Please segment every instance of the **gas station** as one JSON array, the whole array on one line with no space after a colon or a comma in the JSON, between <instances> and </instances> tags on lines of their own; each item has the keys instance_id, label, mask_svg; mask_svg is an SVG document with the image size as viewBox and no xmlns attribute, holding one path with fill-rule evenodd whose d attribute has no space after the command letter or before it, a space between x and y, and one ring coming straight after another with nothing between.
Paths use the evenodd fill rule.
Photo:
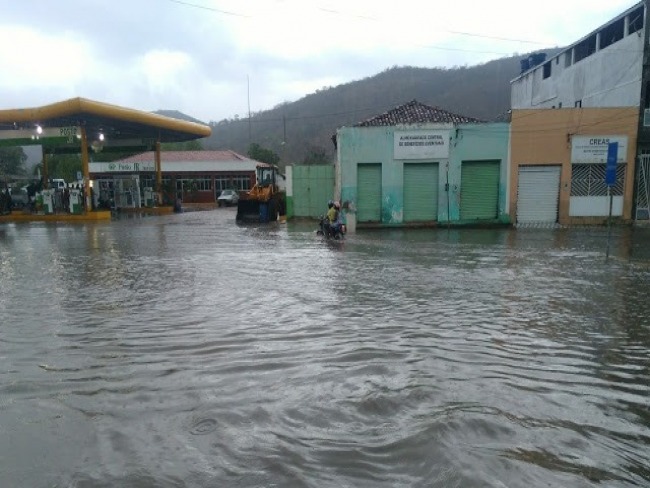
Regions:
<instances>
[{"instance_id":1,"label":"gas station","mask_svg":"<svg viewBox=\"0 0 650 488\"><path fill-rule=\"evenodd\" d=\"M75 98L39 107L0 110L0 146L17 146L40 145L42 149L43 173L43 212L35 213L13 212L9 215L0 216L0 221L51 221L102 220L112 218L109 210L92 210L89 170L90 155L101 151L106 152L132 153L154 151L156 189L150 192L151 197L159 206L162 202L159 191L162 182L161 161L161 143L188 141L209 136L212 132L209 126L82 98ZM69 190L69 214L55 214L52 210L52 202L56 190L48 187L47 158L57 154L81 154L83 187Z\"/></svg>"}]
</instances>

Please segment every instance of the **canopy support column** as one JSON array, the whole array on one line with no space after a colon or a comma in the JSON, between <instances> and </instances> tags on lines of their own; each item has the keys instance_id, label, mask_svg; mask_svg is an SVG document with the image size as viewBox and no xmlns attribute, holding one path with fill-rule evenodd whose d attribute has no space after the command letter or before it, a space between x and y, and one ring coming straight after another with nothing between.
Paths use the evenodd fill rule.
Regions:
<instances>
[{"instance_id":1,"label":"canopy support column","mask_svg":"<svg viewBox=\"0 0 650 488\"><path fill-rule=\"evenodd\" d=\"M90 199L91 199L90 191L89 170L89 160L87 138L86 130L84 126L81 126L81 156L82 168L84 184L84 211L87 212L91 209Z\"/></svg>"},{"instance_id":2,"label":"canopy support column","mask_svg":"<svg viewBox=\"0 0 650 488\"><path fill-rule=\"evenodd\" d=\"M161 159L161 144L158 140L155 145L155 160L156 182L158 205L162 205L162 182Z\"/></svg>"},{"instance_id":3,"label":"canopy support column","mask_svg":"<svg viewBox=\"0 0 650 488\"><path fill-rule=\"evenodd\" d=\"M45 148L43 145L42 150L42 168L43 174L42 172L43 189L48 189L49 187L48 163L48 156Z\"/></svg>"}]
</instances>

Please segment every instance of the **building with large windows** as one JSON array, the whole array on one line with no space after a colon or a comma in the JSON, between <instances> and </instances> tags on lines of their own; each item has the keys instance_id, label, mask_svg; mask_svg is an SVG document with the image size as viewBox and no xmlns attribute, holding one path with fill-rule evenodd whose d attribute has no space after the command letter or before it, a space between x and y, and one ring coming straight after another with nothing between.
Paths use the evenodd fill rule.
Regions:
<instances>
[{"instance_id":1,"label":"building with large windows","mask_svg":"<svg viewBox=\"0 0 650 488\"><path fill-rule=\"evenodd\" d=\"M162 189L164 203L171 203L179 199L184 203L210 204L215 202L222 190L233 189L240 191L248 191L255 183L255 167L262 163L229 150L223 151L167 151L161 153ZM145 205L146 197L155 187L155 155L153 151L139 154L123 159L110 162L90 162L90 176L97 199L101 202L113 202L118 207L139 207Z\"/></svg>"},{"instance_id":2,"label":"building with large windows","mask_svg":"<svg viewBox=\"0 0 650 488\"><path fill-rule=\"evenodd\" d=\"M627 220L648 218L648 195L650 191L650 104L646 94L650 81L650 66L643 65L648 51L648 36L644 1L638 3L548 59L538 55L522 60L522 73L511 82L511 127L510 214L518 224L541 223L577 224L602 222L609 214L608 188L605 182L605 171L608 142L618 142L617 181L609 190L613 196L612 215Z\"/></svg>"}]
</instances>

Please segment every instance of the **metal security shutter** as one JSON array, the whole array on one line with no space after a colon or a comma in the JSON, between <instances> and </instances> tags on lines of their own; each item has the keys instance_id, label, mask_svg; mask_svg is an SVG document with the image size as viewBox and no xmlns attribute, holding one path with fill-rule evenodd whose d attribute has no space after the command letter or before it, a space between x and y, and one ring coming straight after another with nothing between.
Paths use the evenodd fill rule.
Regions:
<instances>
[{"instance_id":1,"label":"metal security shutter","mask_svg":"<svg viewBox=\"0 0 650 488\"><path fill-rule=\"evenodd\" d=\"M555 223L558 219L558 212L561 166L519 166L517 206L517 223Z\"/></svg>"},{"instance_id":2,"label":"metal security shutter","mask_svg":"<svg viewBox=\"0 0 650 488\"><path fill-rule=\"evenodd\" d=\"M483 161L479 162L466 162L462 163L461 172L461 187L460 220L492 220L498 218L498 208L500 165L499 161Z\"/></svg>"},{"instance_id":3,"label":"metal security shutter","mask_svg":"<svg viewBox=\"0 0 650 488\"><path fill-rule=\"evenodd\" d=\"M404 163L404 222L431 221L437 220L438 206L438 164L430 163Z\"/></svg>"},{"instance_id":4,"label":"metal security shutter","mask_svg":"<svg viewBox=\"0 0 650 488\"><path fill-rule=\"evenodd\" d=\"M357 185L358 198L357 207L357 222L380 222L381 218L381 181L382 177L381 168L381 164L358 164Z\"/></svg>"}]
</instances>

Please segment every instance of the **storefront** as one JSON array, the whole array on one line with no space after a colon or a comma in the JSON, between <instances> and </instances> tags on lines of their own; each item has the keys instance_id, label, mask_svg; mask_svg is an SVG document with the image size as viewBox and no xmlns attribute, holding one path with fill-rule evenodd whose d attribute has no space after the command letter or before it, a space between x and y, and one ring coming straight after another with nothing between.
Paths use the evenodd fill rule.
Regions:
<instances>
[{"instance_id":1,"label":"storefront","mask_svg":"<svg viewBox=\"0 0 650 488\"><path fill-rule=\"evenodd\" d=\"M632 200L634 188L634 170L638 108L618 108L579 108L514 110L512 114L511 133L511 158L510 211L518 225L591 224L603 223L609 214L608 188L605 182L605 172L608 143L618 142L616 182L609 190L612 196L612 216L629 221L632 216Z\"/></svg>"},{"instance_id":2,"label":"storefront","mask_svg":"<svg viewBox=\"0 0 650 488\"><path fill-rule=\"evenodd\" d=\"M480 123L473 119L421 104L414 101L352 127L343 127L337 131L338 165L338 186L342 200L351 202L356 210L356 220L359 224L400 225L415 225L443 223L466 224L488 224L509 223L507 196L509 124L505 123Z\"/></svg>"},{"instance_id":3,"label":"storefront","mask_svg":"<svg viewBox=\"0 0 650 488\"><path fill-rule=\"evenodd\" d=\"M255 168L259 162L231 151L170 151L161 153L162 187L163 203L170 204L180 199L182 203L214 204L222 190L229 189L247 192L255 183ZM90 162L90 177L93 182L96 204L100 207L113 205L118 208L131 207L135 208L152 204L152 193L156 190L154 152L148 152L112 162Z\"/></svg>"}]
</instances>

